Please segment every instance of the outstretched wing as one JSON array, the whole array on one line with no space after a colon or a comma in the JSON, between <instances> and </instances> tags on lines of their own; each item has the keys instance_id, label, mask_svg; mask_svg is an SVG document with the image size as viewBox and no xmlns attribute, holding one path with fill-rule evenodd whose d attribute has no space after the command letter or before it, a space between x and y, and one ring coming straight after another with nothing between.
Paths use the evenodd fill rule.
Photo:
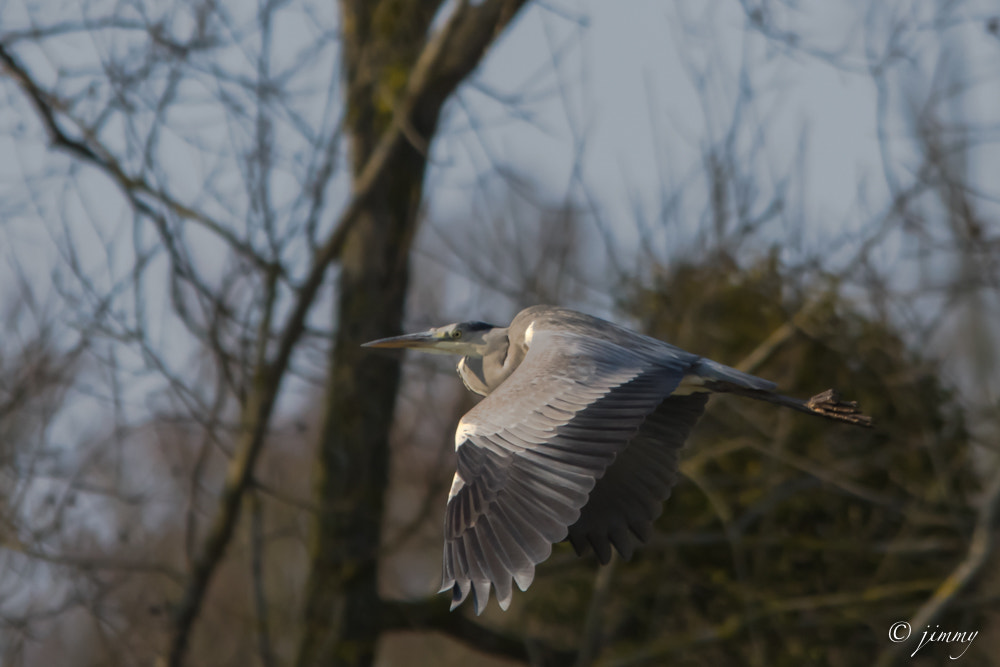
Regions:
<instances>
[{"instance_id":1,"label":"outstretched wing","mask_svg":"<svg viewBox=\"0 0 1000 667\"><path fill-rule=\"evenodd\" d=\"M649 540L653 522L661 514L664 504L677 480L679 452L694 425L703 412L710 394L698 393L688 395L668 396L644 422L637 433L597 482L577 521L569 529L569 539L579 555L592 547L601 563L606 564L610 561L612 544L625 559L630 559L636 546Z\"/></svg>"},{"instance_id":2,"label":"outstretched wing","mask_svg":"<svg viewBox=\"0 0 1000 667\"><path fill-rule=\"evenodd\" d=\"M566 538L599 479L651 415L700 358L678 350L660 355L579 334L544 329L534 332L526 357L507 380L462 418L457 431L458 467L446 512L443 589L453 589L453 609L472 592L478 614L487 606L491 584L502 608L507 609L512 595L512 579L523 591L532 583L535 566L550 556L552 544Z\"/></svg>"}]
</instances>

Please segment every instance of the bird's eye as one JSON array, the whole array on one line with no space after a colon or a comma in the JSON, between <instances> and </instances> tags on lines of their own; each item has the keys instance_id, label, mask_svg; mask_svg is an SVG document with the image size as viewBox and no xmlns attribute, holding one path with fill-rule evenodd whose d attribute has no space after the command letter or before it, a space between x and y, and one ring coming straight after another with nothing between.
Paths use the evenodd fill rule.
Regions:
<instances>
[{"instance_id":1,"label":"bird's eye","mask_svg":"<svg viewBox=\"0 0 1000 667\"><path fill-rule=\"evenodd\" d=\"M453 339L457 339L461 338L462 334L461 330L456 329L451 334Z\"/></svg>"}]
</instances>

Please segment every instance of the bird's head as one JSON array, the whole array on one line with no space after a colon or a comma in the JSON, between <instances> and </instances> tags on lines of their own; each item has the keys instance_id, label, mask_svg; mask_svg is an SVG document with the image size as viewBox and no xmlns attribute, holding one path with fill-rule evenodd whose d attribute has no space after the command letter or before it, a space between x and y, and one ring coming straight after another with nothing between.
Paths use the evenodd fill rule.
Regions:
<instances>
[{"instance_id":1,"label":"bird's head","mask_svg":"<svg viewBox=\"0 0 1000 667\"><path fill-rule=\"evenodd\" d=\"M426 352L467 356L483 356L487 347L486 335L498 328L493 325L477 321L450 324L421 332L376 340L363 344L362 347L381 348L411 348Z\"/></svg>"}]
</instances>

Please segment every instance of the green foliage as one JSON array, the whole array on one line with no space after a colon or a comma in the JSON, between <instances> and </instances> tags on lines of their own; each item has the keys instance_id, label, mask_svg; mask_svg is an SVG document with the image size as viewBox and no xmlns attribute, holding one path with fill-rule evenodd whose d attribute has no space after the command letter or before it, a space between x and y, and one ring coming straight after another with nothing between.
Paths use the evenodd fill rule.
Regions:
<instances>
[{"instance_id":1,"label":"green foliage","mask_svg":"<svg viewBox=\"0 0 1000 667\"><path fill-rule=\"evenodd\" d=\"M642 320L649 334L736 366L766 340L771 347L753 372L778 382L786 393L806 397L833 386L876 418L874 430L852 428L735 397L715 398L684 452L683 477L665 508L652 541L629 564L619 563L606 606L602 658L621 664L869 664L886 647L891 623L908 618L964 556L974 519L973 500L979 486L961 413L936 377L934 365L912 353L889 324L873 319L841 295L837 283L787 275L773 258L745 271L726 261L678 266L655 277L652 286L630 294L622 306ZM581 628L594 566L591 558L580 567L546 568L531 608L535 621L552 628ZM983 625L974 612L941 620L955 629L973 630ZM973 647L962 659L978 665L987 659ZM937 645L928 657L944 660L943 647ZM569 601L567 610L551 600L556 594Z\"/></svg>"}]
</instances>

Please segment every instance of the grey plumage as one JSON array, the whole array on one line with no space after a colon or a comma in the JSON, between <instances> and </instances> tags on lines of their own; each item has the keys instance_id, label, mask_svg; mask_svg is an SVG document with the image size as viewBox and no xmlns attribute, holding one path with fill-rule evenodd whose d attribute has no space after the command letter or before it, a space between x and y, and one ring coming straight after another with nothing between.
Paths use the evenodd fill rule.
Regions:
<instances>
[{"instance_id":1,"label":"grey plumage","mask_svg":"<svg viewBox=\"0 0 1000 667\"><path fill-rule=\"evenodd\" d=\"M848 423L868 425L870 420L830 391L804 401L774 393L774 384L600 319L563 308L538 305L521 311L506 329L472 321L368 343L369 347L408 347L464 355L457 368L467 388L486 397L461 418L456 433L458 467L446 510L442 591L451 590L454 608L471 594L478 614L486 607L492 585L504 610L512 599L512 582L524 591L531 584L535 566L549 557L553 544L567 538L579 554L592 547L602 563L609 561L612 546L627 558L650 537L652 526L676 481L679 450L704 409L710 391L735 393Z\"/></svg>"}]
</instances>

